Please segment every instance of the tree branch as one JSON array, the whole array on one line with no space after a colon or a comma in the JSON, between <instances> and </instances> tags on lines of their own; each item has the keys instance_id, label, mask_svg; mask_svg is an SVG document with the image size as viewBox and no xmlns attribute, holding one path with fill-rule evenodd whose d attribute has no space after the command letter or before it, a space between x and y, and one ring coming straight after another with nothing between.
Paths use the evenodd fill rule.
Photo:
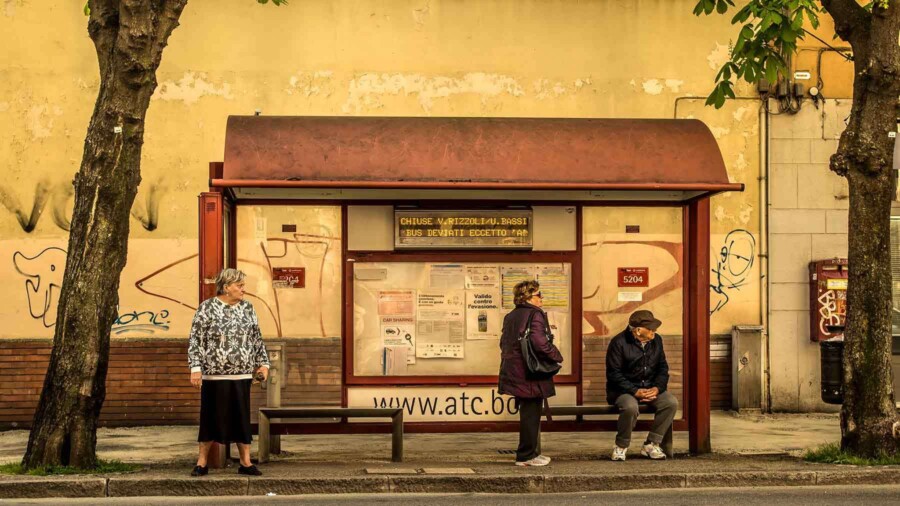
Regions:
<instances>
[{"instance_id":1,"label":"tree branch","mask_svg":"<svg viewBox=\"0 0 900 506\"><path fill-rule=\"evenodd\" d=\"M825 9L832 17L835 23L835 32L844 40L851 43L854 46L864 41L867 36L869 26L871 22L871 14L855 0L822 0L822 4Z\"/></svg>"}]
</instances>

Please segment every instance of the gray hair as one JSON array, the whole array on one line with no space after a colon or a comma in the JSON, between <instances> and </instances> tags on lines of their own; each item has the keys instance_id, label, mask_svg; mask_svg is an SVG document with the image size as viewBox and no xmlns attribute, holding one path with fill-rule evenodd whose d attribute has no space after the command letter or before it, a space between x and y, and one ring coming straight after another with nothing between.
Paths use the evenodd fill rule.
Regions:
<instances>
[{"instance_id":1,"label":"gray hair","mask_svg":"<svg viewBox=\"0 0 900 506\"><path fill-rule=\"evenodd\" d=\"M229 268L225 268L217 275L215 283L216 283L216 295L224 295L226 286L234 283L238 283L244 280L246 276L245 273L237 269Z\"/></svg>"}]
</instances>

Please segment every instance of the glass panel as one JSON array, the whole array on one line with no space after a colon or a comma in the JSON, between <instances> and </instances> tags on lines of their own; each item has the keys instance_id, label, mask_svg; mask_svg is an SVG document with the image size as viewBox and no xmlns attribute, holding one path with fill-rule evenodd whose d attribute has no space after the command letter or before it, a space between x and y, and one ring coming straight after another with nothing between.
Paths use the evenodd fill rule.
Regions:
<instances>
[{"instance_id":1,"label":"glass panel","mask_svg":"<svg viewBox=\"0 0 900 506\"><path fill-rule=\"evenodd\" d=\"M247 274L248 299L252 302L260 319L261 329L265 337L341 337L341 209L337 206L295 206L240 206L237 213L237 267Z\"/></svg>"},{"instance_id":2,"label":"glass panel","mask_svg":"<svg viewBox=\"0 0 900 506\"><path fill-rule=\"evenodd\" d=\"M605 357L609 341L627 327L629 315L639 309L650 310L662 323L658 333L663 339L670 371L669 388L683 406L683 269L684 263L683 208L657 207L640 208L626 207L584 207L583 212L583 379L585 404L606 403Z\"/></svg>"},{"instance_id":3,"label":"glass panel","mask_svg":"<svg viewBox=\"0 0 900 506\"><path fill-rule=\"evenodd\" d=\"M538 279L556 343L565 357L571 357L571 264L506 263L502 264L398 262L356 262L354 266L353 294L354 302L354 374L360 376L497 375L500 363L499 339L505 314L513 309L512 286L523 279ZM561 374L571 374L571 362L564 362Z\"/></svg>"}]
</instances>

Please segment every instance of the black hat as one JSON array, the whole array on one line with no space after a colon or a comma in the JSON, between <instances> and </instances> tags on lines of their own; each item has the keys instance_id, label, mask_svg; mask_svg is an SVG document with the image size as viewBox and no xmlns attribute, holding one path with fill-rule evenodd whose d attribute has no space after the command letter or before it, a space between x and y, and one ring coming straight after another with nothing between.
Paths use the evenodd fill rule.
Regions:
<instances>
[{"instance_id":1,"label":"black hat","mask_svg":"<svg viewBox=\"0 0 900 506\"><path fill-rule=\"evenodd\" d=\"M638 310L631 314L628 324L632 327L641 327L655 331L661 326L662 322L654 317L653 313L648 310Z\"/></svg>"}]
</instances>

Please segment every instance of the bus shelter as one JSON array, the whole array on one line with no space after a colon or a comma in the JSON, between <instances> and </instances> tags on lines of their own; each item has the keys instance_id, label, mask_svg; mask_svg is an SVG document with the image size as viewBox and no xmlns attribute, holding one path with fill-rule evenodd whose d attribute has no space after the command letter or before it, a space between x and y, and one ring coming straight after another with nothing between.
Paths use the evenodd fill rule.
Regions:
<instances>
[{"instance_id":1,"label":"bus shelter","mask_svg":"<svg viewBox=\"0 0 900 506\"><path fill-rule=\"evenodd\" d=\"M214 275L224 267L238 267L248 274L247 290L267 340L322 337L340 343L340 400L342 407L405 407L407 432L475 432L519 430L514 403L496 393L502 318L512 307L512 286L524 279L538 279L557 344L566 358L551 405L605 404L605 344L623 328L634 309L650 309L664 322L660 329L671 368L670 388L682 406L673 429L688 432L691 452L710 451L709 320L710 228L709 198L716 193L743 190L743 184L730 183L715 139L705 125L697 120L231 116L227 122L224 161L210 163L210 190L200 195L200 298L214 296ZM578 416L544 422L544 431L615 431L614 418ZM304 432L339 433L390 432L390 424L344 420L340 423L303 423ZM301 349L286 362L310 359Z\"/></svg>"}]
</instances>

